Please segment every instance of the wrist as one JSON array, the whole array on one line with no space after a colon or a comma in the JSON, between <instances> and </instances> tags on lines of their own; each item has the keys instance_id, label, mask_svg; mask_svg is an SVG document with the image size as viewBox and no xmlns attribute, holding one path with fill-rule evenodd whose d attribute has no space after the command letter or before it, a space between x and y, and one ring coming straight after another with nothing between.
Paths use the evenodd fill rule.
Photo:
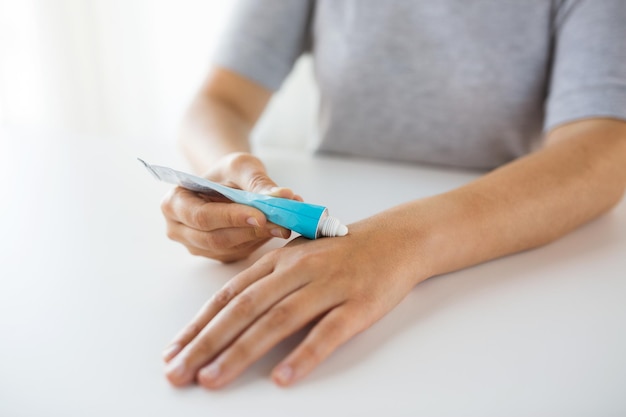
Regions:
<instances>
[{"instance_id":1,"label":"wrist","mask_svg":"<svg viewBox=\"0 0 626 417\"><path fill-rule=\"evenodd\" d=\"M490 198L463 188L455 190L411 203L416 209L414 215L419 218L418 222L422 230L424 251L428 259L429 277L444 274L477 264L501 255L498 242L499 234L503 232L494 227L492 220L494 216L493 203Z\"/></svg>"},{"instance_id":2,"label":"wrist","mask_svg":"<svg viewBox=\"0 0 626 417\"><path fill-rule=\"evenodd\" d=\"M376 241L381 250L381 255L393 260L396 269L414 285L431 277L453 271L481 261L488 237L482 235L480 230L481 202L469 197L470 201L464 201L468 196L447 193L406 203L392 208L363 221L350 226L350 230L363 223L374 231L369 240Z\"/></svg>"},{"instance_id":3,"label":"wrist","mask_svg":"<svg viewBox=\"0 0 626 417\"><path fill-rule=\"evenodd\" d=\"M435 244L439 242L441 237L434 233L432 226L419 212L422 211L421 202L414 202L395 207L348 226L349 234L356 237L366 245L372 246L370 262L385 262L388 279L400 279L406 282L408 287L412 287L425 280L437 274L436 248Z\"/></svg>"}]
</instances>

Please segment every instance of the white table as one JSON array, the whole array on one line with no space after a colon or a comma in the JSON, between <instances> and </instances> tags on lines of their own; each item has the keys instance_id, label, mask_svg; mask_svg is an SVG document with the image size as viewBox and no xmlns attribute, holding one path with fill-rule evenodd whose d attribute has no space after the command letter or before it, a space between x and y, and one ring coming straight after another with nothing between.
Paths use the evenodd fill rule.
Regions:
<instances>
[{"instance_id":1,"label":"white table","mask_svg":"<svg viewBox=\"0 0 626 417\"><path fill-rule=\"evenodd\" d=\"M623 201L613 212L546 247L422 282L390 315L340 349L305 380L287 390L275 387L268 378L270 370L303 335L299 335L280 345L226 389L214 393L198 387L174 389L162 377L161 349L215 290L252 261L227 266L190 256L183 247L166 239L158 203L168 187L153 180L134 158L139 155L150 162L185 168L177 154L148 140L97 138L0 131L0 171L3 187L0 224L0 416L105 416L116 415L183 416L421 416L625 415L626 411L626 205ZM475 172L274 152L265 152L270 172L283 185L291 186L309 201L329 206L332 214L349 223L401 202L454 188L478 176Z\"/></svg>"}]
</instances>

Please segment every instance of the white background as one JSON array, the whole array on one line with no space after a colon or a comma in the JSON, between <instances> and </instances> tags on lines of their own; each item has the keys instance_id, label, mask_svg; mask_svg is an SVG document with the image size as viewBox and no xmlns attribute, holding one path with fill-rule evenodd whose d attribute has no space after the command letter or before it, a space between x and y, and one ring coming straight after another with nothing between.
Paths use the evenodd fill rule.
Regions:
<instances>
[{"instance_id":1,"label":"white background","mask_svg":"<svg viewBox=\"0 0 626 417\"><path fill-rule=\"evenodd\" d=\"M10 203L0 205L0 417L216 416L220 417L419 416L626 416L626 305L623 298L626 293L626 201L610 213L547 246L427 280L410 292L403 302L373 326L348 342L303 380L286 390L274 386L269 373L305 335L301 332L281 343L222 391L209 391L198 386L176 390L165 381L160 352L214 292L261 254L243 262L225 265L189 255L182 245L166 239L159 201L169 186L155 181L134 157L145 148L145 141L111 137L88 141L86 136L4 133L12 140L0 141L0 178L4 179L2 195ZM420 198L453 189L477 177L475 172L369 160L314 156L301 151L262 153L272 177L302 194L306 199L327 206L332 214L348 224L415 197ZM165 160L167 153L155 151L147 160ZM274 239L269 245L279 246L284 242Z\"/></svg>"},{"instance_id":2,"label":"white background","mask_svg":"<svg viewBox=\"0 0 626 417\"><path fill-rule=\"evenodd\" d=\"M210 55L231 12L233 1L191 0L0 0L0 127L34 127L38 130L67 132L94 135L139 136L168 145L175 137L181 116L207 71L210 63ZM306 59L286 84L278 99L274 101L256 133L260 140L285 147L305 147L312 130L317 97L313 86L310 64Z\"/></svg>"}]
</instances>

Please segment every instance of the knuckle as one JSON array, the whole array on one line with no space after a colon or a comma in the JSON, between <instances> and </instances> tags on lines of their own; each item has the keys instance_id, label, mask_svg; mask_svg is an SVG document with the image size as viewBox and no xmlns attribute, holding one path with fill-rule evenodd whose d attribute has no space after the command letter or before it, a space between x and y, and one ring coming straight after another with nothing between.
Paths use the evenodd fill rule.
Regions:
<instances>
[{"instance_id":1,"label":"knuckle","mask_svg":"<svg viewBox=\"0 0 626 417\"><path fill-rule=\"evenodd\" d=\"M285 306L276 306L270 311L268 319L268 325L273 328L278 328L283 326L287 324L294 315L292 308Z\"/></svg>"},{"instance_id":2,"label":"knuckle","mask_svg":"<svg viewBox=\"0 0 626 417\"><path fill-rule=\"evenodd\" d=\"M232 314L237 317L246 318L253 314L255 307L255 302L252 296L244 293L245 294L241 294L234 299L234 304L232 310Z\"/></svg>"},{"instance_id":3,"label":"knuckle","mask_svg":"<svg viewBox=\"0 0 626 417\"><path fill-rule=\"evenodd\" d=\"M213 342L211 338L203 337L197 339L194 344L193 348L193 352L186 357L186 361L185 366L189 369L193 364L195 358L202 358L207 359L213 356L216 350L216 347Z\"/></svg>"},{"instance_id":4,"label":"knuckle","mask_svg":"<svg viewBox=\"0 0 626 417\"><path fill-rule=\"evenodd\" d=\"M241 215L240 216L241 211L237 209L238 205L234 204L230 204L225 211L224 216L229 225L234 226L238 226L242 223L240 219Z\"/></svg>"},{"instance_id":5,"label":"knuckle","mask_svg":"<svg viewBox=\"0 0 626 417\"><path fill-rule=\"evenodd\" d=\"M267 176L263 173L259 172L255 172L249 177L248 182L248 189L253 190L260 190L267 187L271 182Z\"/></svg>"},{"instance_id":6,"label":"knuckle","mask_svg":"<svg viewBox=\"0 0 626 417\"><path fill-rule=\"evenodd\" d=\"M330 339L341 340L345 339L346 328L347 330L346 323L348 318L340 317L342 318L337 318L326 323L324 331L326 338Z\"/></svg>"},{"instance_id":7,"label":"knuckle","mask_svg":"<svg viewBox=\"0 0 626 417\"><path fill-rule=\"evenodd\" d=\"M190 215L190 219L191 223L197 227L202 230L208 229L210 226L210 222L209 217L205 210L200 209L206 205L203 205L191 211Z\"/></svg>"},{"instance_id":8,"label":"knuckle","mask_svg":"<svg viewBox=\"0 0 626 417\"><path fill-rule=\"evenodd\" d=\"M203 242L208 249L215 251L228 248L230 241L225 233L208 233L204 242Z\"/></svg>"},{"instance_id":9,"label":"knuckle","mask_svg":"<svg viewBox=\"0 0 626 417\"><path fill-rule=\"evenodd\" d=\"M322 360L322 356L319 349L316 344L308 343L309 344L302 345L300 349L299 355L305 362L316 363L320 362Z\"/></svg>"},{"instance_id":10,"label":"knuckle","mask_svg":"<svg viewBox=\"0 0 626 417\"><path fill-rule=\"evenodd\" d=\"M382 294L378 294L372 291L370 291L364 288L360 288L357 294L358 298L364 306L367 306L367 308L363 308L363 316L367 317L373 312L377 311L382 310L385 303Z\"/></svg>"},{"instance_id":11,"label":"knuckle","mask_svg":"<svg viewBox=\"0 0 626 417\"><path fill-rule=\"evenodd\" d=\"M312 270L319 269L320 267L324 268L328 265L328 261L327 257L321 256L315 251L308 251L298 248L297 252L294 256L288 257L292 260L289 263L292 268L304 268L308 270ZM281 253L278 254L280 257Z\"/></svg>"},{"instance_id":12,"label":"knuckle","mask_svg":"<svg viewBox=\"0 0 626 417\"><path fill-rule=\"evenodd\" d=\"M235 294L233 290L227 286L219 290L213 295L211 303L221 308L227 305L233 298Z\"/></svg>"},{"instance_id":13,"label":"knuckle","mask_svg":"<svg viewBox=\"0 0 626 417\"><path fill-rule=\"evenodd\" d=\"M229 356L231 360L238 362L250 357L253 351L252 347L248 344L243 342L239 342L232 345L229 352Z\"/></svg>"},{"instance_id":14,"label":"knuckle","mask_svg":"<svg viewBox=\"0 0 626 417\"><path fill-rule=\"evenodd\" d=\"M202 328L198 323L194 322L190 323L185 327L181 333L179 338L184 341L189 341L194 338L197 334L199 334L202 329Z\"/></svg>"},{"instance_id":15,"label":"knuckle","mask_svg":"<svg viewBox=\"0 0 626 417\"><path fill-rule=\"evenodd\" d=\"M318 257L316 253L308 253L304 252L299 258L299 262L301 265L308 266L315 266L319 264L323 260Z\"/></svg>"},{"instance_id":16,"label":"knuckle","mask_svg":"<svg viewBox=\"0 0 626 417\"><path fill-rule=\"evenodd\" d=\"M203 252L199 249L191 246L186 246L187 249L190 254L194 256L203 256Z\"/></svg>"},{"instance_id":17,"label":"knuckle","mask_svg":"<svg viewBox=\"0 0 626 417\"><path fill-rule=\"evenodd\" d=\"M281 255L282 252L284 248L275 248L277 249L272 249L262 256L257 263L260 264L264 264L275 265Z\"/></svg>"},{"instance_id":18,"label":"knuckle","mask_svg":"<svg viewBox=\"0 0 626 417\"><path fill-rule=\"evenodd\" d=\"M279 260L280 254L280 249L271 249L270 251L262 255L254 264L261 269L267 269L273 271L275 270ZM259 246L259 245L251 247L250 252L251 252ZM264 240L260 242L266 242Z\"/></svg>"},{"instance_id":19,"label":"knuckle","mask_svg":"<svg viewBox=\"0 0 626 417\"><path fill-rule=\"evenodd\" d=\"M245 163L245 159L242 153L235 153L237 154L232 154L230 158L227 160L226 165L229 170L234 171L236 172L240 170Z\"/></svg>"},{"instance_id":20,"label":"knuckle","mask_svg":"<svg viewBox=\"0 0 626 417\"><path fill-rule=\"evenodd\" d=\"M178 236L176 232L175 233L175 228L168 224L166 228L166 235L170 240L177 241Z\"/></svg>"},{"instance_id":21,"label":"knuckle","mask_svg":"<svg viewBox=\"0 0 626 417\"><path fill-rule=\"evenodd\" d=\"M173 215L172 200L174 193L173 189L165 195L161 201L160 206L161 211L165 217L169 218L174 216Z\"/></svg>"},{"instance_id":22,"label":"knuckle","mask_svg":"<svg viewBox=\"0 0 626 417\"><path fill-rule=\"evenodd\" d=\"M250 154L243 152L233 153L228 162L228 167L238 172L245 168L259 164L258 163L258 159Z\"/></svg>"}]
</instances>

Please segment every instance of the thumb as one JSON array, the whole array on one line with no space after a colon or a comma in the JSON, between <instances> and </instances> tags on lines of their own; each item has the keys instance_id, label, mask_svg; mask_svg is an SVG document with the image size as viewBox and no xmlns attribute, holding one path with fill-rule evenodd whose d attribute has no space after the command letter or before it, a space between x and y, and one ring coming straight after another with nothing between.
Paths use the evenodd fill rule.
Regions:
<instances>
[{"instance_id":1,"label":"thumb","mask_svg":"<svg viewBox=\"0 0 626 417\"><path fill-rule=\"evenodd\" d=\"M276 197L291 199L293 198L295 194L290 188L280 187L264 172L257 172L247 178L247 187L250 191L261 194L270 195Z\"/></svg>"},{"instance_id":2,"label":"thumb","mask_svg":"<svg viewBox=\"0 0 626 417\"><path fill-rule=\"evenodd\" d=\"M259 159L249 154L244 154L239 156L238 160L233 165L238 186L247 191L262 194L271 195L277 197L292 199L295 195L294 192L288 188L278 186L268 175L265 167Z\"/></svg>"}]
</instances>

